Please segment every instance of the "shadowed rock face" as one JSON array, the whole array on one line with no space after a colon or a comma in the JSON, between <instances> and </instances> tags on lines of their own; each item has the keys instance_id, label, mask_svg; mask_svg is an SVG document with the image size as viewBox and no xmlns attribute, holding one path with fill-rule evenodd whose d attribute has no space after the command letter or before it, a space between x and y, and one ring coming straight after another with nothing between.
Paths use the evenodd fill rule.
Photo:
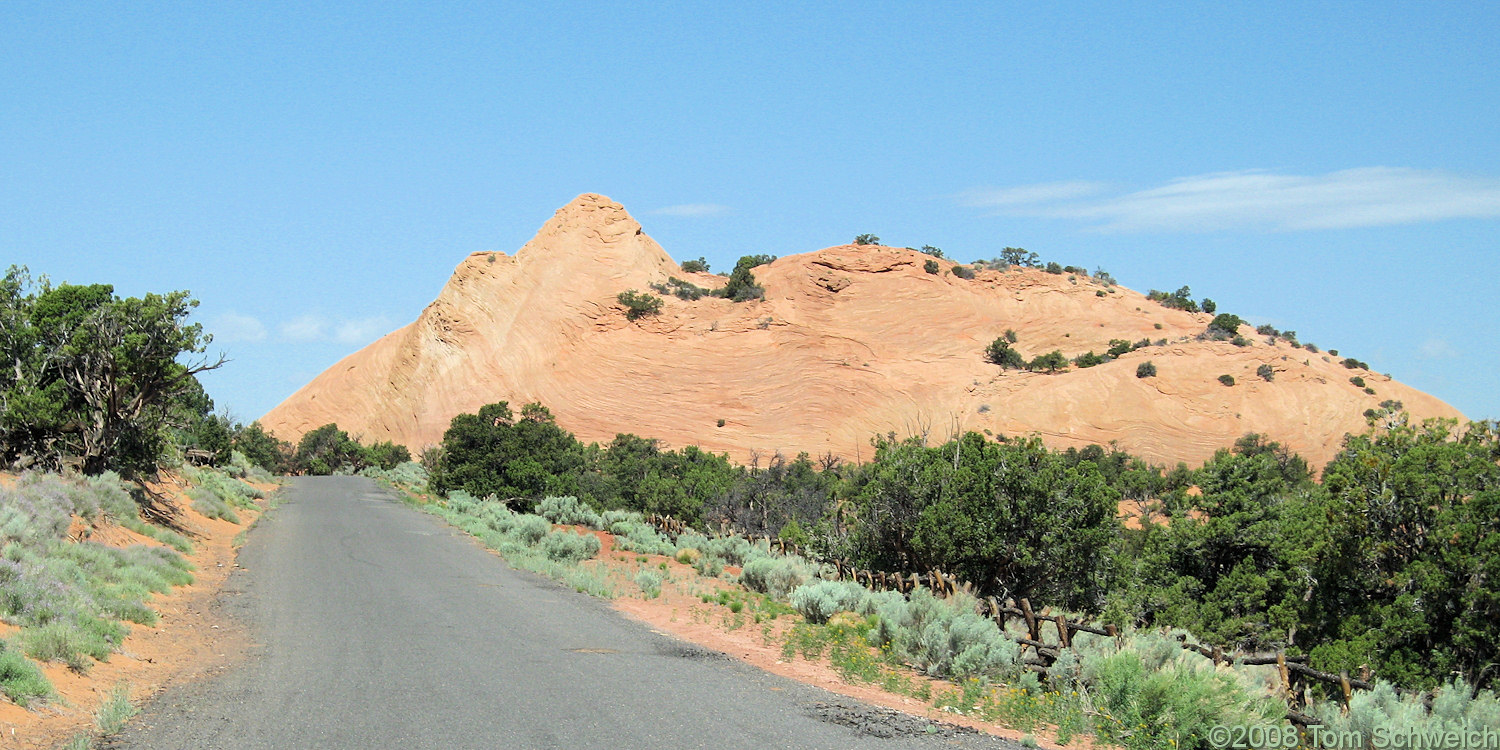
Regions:
<instances>
[{"instance_id":1,"label":"shadowed rock face","mask_svg":"<svg viewBox=\"0 0 1500 750\"><path fill-rule=\"evenodd\" d=\"M620 431L660 438L672 446L694 444L744 460L754 451L870 457L870 436L892 432L945 438L956 429L1011 435L1036 433L1056 448L1110 443L1154 461L1198 463L1247 432L1266 433L1320 465L1333 455L1343 434L1365 429L1364 411L1387 399L1401 400L1414 417L1462 417L1451 405L1380 375L1348 370L1335 358L1251 335L1252 346L1195 340L1213 317L1168 309L1131 290L1037 270L980 271L973 280L958 279L945 259L936 275L923 270L928 257L911 250L874 246L842 246L780 259L754 271L766 299L742 303L708 297L690 302L667 296L661 313L630 322L615 296L678 276L710 289L724 285L722 276L685 273L618 203L587 193L561 208L515 256L477 252L461 262L440 295L417 320L338 362L265 416L262 424L285 440L332 421L367 441L392 440L416 450L438 443L452 416L498 401L543 401L580 439L607 441ZM1019 334L1014 348L1028 357L1058 349L1067 357L1108 350L1110 339L1167 341L1101 365L1053 375L1003 370L984 361L983 349L1008 328ZM1149 359L1157 366L1157 377L1136 378L1136 367ZM1357 373L1377 392L1371 396L1347 381ZM1264 363L1276 370L1270 383L1255 374ZM1237 379L1232 388L1218 382L1224 373Z\"/></svg>"}]
</instances>

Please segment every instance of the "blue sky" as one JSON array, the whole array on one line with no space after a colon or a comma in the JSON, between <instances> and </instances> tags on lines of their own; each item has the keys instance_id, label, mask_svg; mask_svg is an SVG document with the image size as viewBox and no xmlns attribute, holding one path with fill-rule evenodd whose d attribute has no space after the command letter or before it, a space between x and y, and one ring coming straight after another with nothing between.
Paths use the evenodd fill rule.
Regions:
<instances>
[{"instance_id":1,"label":"blue sky","mask_svg":"<svg viewBox=\"0 0 1500 750\"><path fill-rule=\"evenodd\" d=\"M1229 311L1288 329L1446 399L1471 417L1500 417L1500 306L1494 303L1500 217L1500 11L1494 3L995 4L921 3L654 4L646 11L591 4L165 4L0 3L0 264L23 264L58 281L114 283L125 294L189 288L202 302L198 315L234 362L204 380L218 403L248 422L341 357L417 316L467 252L516 250L560 206L582 191L622 201L677 260L704 256L719 270L741 254L809 252L871 231L892 245L934 245L963 261L1019 245L1066 264L1106 268L1132 289L1191 287Z\"/></svg>"}]
</instances>

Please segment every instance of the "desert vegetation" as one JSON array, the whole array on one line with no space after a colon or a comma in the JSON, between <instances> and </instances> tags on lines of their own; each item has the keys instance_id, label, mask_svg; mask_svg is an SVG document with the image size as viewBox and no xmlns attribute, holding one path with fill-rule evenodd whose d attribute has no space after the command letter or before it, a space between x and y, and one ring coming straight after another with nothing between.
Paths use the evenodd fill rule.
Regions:
<instances>
[{"instance_id":1,"label":"desert vegetation","mask_svg":"<svg viewBox=\"0 0 1500 750\"><path fill-rule=\"evenodd\" d=\"M617 296L617 301L626 309L626 317L631 320L637 320L643 317L659 313L663 304L661 298L645 293L640 293L633 289L622 292Z\"/></svg>"},{"instance_id":2,"label":"desert vegetation","mask_svg":"<svg viewBox=\"0 0 1500 750\"><path fill-rule=\"evenodd\" d=\"M1259 436L1249 436L1196 469L1153 466L1113 449L1050 451L1034 439L992 439L971 432L938 446L921 439L879 438L871 462L852 466L829 456L771 457L744 467L691 446L668 451L649 439L623 434L607 445L583 445L555 424L541 405L527 405L518 419L501 403L455 419L432 477L432 490L496 497L525 513L547 496L574 497L594 511L670 515L702 529L731 528L760 535L796 534L817 554L890 571L942 569L969 581L980 595L1027 598L1099 617L1120 627L1180 627L1223 647L1307 654L1321 670L1368 670L1408 687L1433 687L1457 673L1475 685L1492 686L1493 630L1489 625L1499 556L1480 538L1493 520L1499 450L1495 423L1407 425L1399 411L1381 411L1379 426L1345 439L1345 449L1323 469L1321 484L1301 459ZM668 555L654 533L625 525L617 533L644 550ZM1125 528L1116 516L1118 507L1133 508L1141 528ZM1416 596L1428 605L1414 616L1408 603Z\"/></svg>"},{"instance_id":3,"label":"desert vegetation","mask_svg":"<svg viewBox=\"0 0 1500 750\"><path fill-rule=\"evenodd\" d=\"M152 596L193 581L192 566L183 555L193 551L193 544L180 533L143 519L143 509L156 502L139 487L109 470L92 478L35 472L21 474L12 488L0 488L0 621L19 629L0 642L0 693L23 707L55 698L53 688L35 663L58 663L83 674L118 651L133 624L155 626L159 619L151 604ZM258 469L237 455L225 469L179 467L191 488L192 507L207 517L239 522L232 509L253 508L264 493L232 475L259 476ZM87 531L105 525L119 526L160 543L117 546L92 541ZM110 708L113 723L129 706Z\"/></svg>"},{"instance_id":4,"label":"desert vegetation","mask_svg":"<svg viewBox=\"0 0 1500 750\"><path fill-rule=\"evenodd\" d=\"M758 284L752 272L753 268L773 262L776 256L759 254L743 256L739 259L724 286L716 289L705 288L676 277L669 277L667 283L653 283L650 288L662 295L670 295L684 300L693 301L708 297L717 297L729 299L735 302L743 302L764 298L764 288ZM655 314L661 310L661 300L650 295L628 290L619 294L618 301L627 309L627 317L634 320L645 315ZM682 267L684 271L696 270L707 271L709 266L701 258L697 261L686 261Z\"/></svg>"},{"instance_id":5,"label":"desert vegetation","mask_svg":"<svg viewBox=\"0 0 1500 750\"><path fill-rule=\"evenodd\" d=\"M185 322L196 303L186 291L121 298L109 284L75 285L32 280L26 269L12 266L0 281L0 356L8 365L0 370L0 466L57 470L67 463L91 475L112 469L128 476L153 469L172 444L173 431L212 440L218 424L195 376L224 363L204 356L209 339L198 325Z\"/></svg>"},{"instance_id":6,"label":"desert vegetation","mask_svg":"<svg viewBox=\"0 0 1500 750\"><path fill-rule=\"evenodd\" d=\"M1059 350L1041 354L1029 360L1012 346L1018 338L1014 330L1007 330L1003 336L996 339L987 346L984 353L985 360L1004 369L1026 370L1051 374L1065 371L1069 365L1081 369L1097 366L1114 360L1128 353L1152 345L1148 338L1136 342L1119 339L1111 340L1109 348L1103 355L1090 351L1068 358ZM1138 377L1148 377L1142 371L1138 369ZM1155 374L1153 364L1150 373Z\"/></svg>"},{"instance_id":7,"label":"desert vegetation","mask_svg":"<svg viewBox=\"0 0 1500 750\"><path fill-rule=\"evenodd\" d=\"M186 504L205 518L240 523L240 513L259 508L265 493L245 481L271 482L268 470L292 453L256 425L242 426L217 411L196 377L224 363L205 354L210 338L186 319L197 303L185 291L120 298L109 284L72 285L32 279L24 268L11 267L0 284L0 354L8 364L0 373L0 468L19 472L0 485L0 621L9 626L0 642L0 696L27 708L59 699L41 664L58 664L82 676L118 652L134 625L157 626L153 597L192 582L194 544L177 524L183 511L155 485L166 471L188 486ZM123 687L115 687L96 716L99 732L111 734L134 712ZM88 747L90 738L80 734L71 746ZM103 542L125 533L139 541Z\"/></svg>"},{"instance_id":8,"label":"desert vegetation","mask_svg":"<svg viewBox=\"0 0 1500 750\"><path fill-rule=\"evenodd\" d=\"M1063 738L1086 733L1125 747L1206 747L1208 726L1238 721L1286 727L1287 703L1273 691L1275 666L1220 666L1181 643L1210 643L1241 654L1279 653L1318 670L1362 676L1373 685L1342 708L1336 688L1311 687L1301 716L1329 727L1500 725L1493 685L1496 552L1489 528L1500 514L1500 431L1494 423L1411 425L1390 409L1368 433L1347 436L1344 451L1318 473L1279 444L1250 435L1197 468L1152 466L1113 449L1050 450L1034 438L993 440L971 432L942 444L890 436L876 440L873 460L860 466L806 455L743 466L693 448L667 451L648 439L623 434L609 445L580 445L531 404L529 420L480 420L509 435L488 438L522 453L533 436L541 447L534 466L566 467L534 487L481 499L449 478L447 504L433 509L506 551L578 588L614 596L625 592L571 561L589 558L562 540L544 544L553 522L610 532L616 549L673 559L708 577L728 576L754 595L788 603L803 620L786 633L786 656L829 658L841 674L958 711L1023 727L1052 725ZM1022 620L989 617L982 597L1049 605L1073 622L1101 622L1119 630L1117 639L1076 632L1066 645L1047 635L1056 656L1041 675L1028 662L1021 644L1037 637ZM892 572L941 570L970 585L973 595L877 590L839 576L830 560ZM642 566L629 587L647 598L660 595L667 572ZM950 681L954 688L937 692L905 676L908 667ZM509 476L504 460L473 476ZM444 461L477 458L445 445ZM652 517L683 518L668 534ZM1129 508L1139 523L1121 524L1118 509ZM519 532L528 512L544 521ZM461 467L439 464L433 478Z\"/></svg>"}]
</instances>

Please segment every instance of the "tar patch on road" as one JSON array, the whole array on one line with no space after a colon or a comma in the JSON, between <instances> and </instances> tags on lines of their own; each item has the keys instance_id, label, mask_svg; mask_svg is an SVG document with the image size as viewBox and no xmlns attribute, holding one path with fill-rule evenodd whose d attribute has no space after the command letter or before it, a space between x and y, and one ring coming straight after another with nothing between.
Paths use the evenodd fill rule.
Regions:
<instances>
[{"instance_id":1,"label":"tar patch on road","mask_svg":"<svg viewBox=\"0 0 1500 750\"><path fill-rule=\"evenodd\" d=\"M974 735L979 733L975 729L925 720L889 709L852 703L834 702L816 702L808 709L809 715L821 721L851 728L856 734L884 738L919 736L952 738L962 735Z\"/></svg>"},{"instance_id":2,"label":"tar patch on road","mask_svg":"<svg viewBox=\"0 0 1500 750\"><path fill-rule=\"evenodd\" d=\"M732 659L728 654L718 651L703 648L690 644L674 643L660 647L659 652L663 656L693 660L716 661L728 661Z\"/></svg>"}]
</instances>

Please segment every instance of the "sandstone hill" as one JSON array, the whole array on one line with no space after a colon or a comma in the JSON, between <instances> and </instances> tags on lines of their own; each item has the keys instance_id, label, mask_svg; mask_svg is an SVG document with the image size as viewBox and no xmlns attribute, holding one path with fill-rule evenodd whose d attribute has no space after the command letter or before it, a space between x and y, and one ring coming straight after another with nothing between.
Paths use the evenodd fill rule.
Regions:
<instances>
[{"instance_id":1,"label":"sandstone hill","mask_svg":"<svg viewBox=\"0 0 1500 750\"><path fill-rule=\"evenodd\" d=\"M1463 416L1444 402L1383 376L1344 368L1339 358L1252 335L1249 347L1198 339L1212 316L1169 309L1129 289L1035 269L982 270L970 281L950 273L955 263L939 259L939 274L924 271L925 254L882 246L841 246L779 259L753 271L766 292L764 300L738 303L713 297L690 301L667 296L661 313L631 321L616 296L679 276L709 289L724 286L723 277L684 272L618 203L587 193L561 208L517 254L470 254L417 320L338 362L265 416L262 424L285 440L332 421L368 442L389 439L415 450L438 443L452 416L497 401L545 403L580 439L606 441L622 431L729 453L738 460L779 451L869 458L871 436L892 432L945 438L957 428L1010 435L1037 434L1055 448L1111 443L1154 461L1197 463L1247 432L1266 433L1320 465L1334 454L1343 433L1365 430L1364 412L1387 399L1400 400L1415 418ZM1028 357L1058 349L1068 356L1107 350L1111 339L1166 341L1094 367L1050 374L1001 369L984 361L984 348L1008 328L1019 334L1015 348ZM1138 379L1137 366L1150 359L1158 376ZM1349 383L1351 375L1362 375L1374 396ZM1264 363L1275 369L1270 382L1255 374Z\"/></svg>"}]
</instances>

